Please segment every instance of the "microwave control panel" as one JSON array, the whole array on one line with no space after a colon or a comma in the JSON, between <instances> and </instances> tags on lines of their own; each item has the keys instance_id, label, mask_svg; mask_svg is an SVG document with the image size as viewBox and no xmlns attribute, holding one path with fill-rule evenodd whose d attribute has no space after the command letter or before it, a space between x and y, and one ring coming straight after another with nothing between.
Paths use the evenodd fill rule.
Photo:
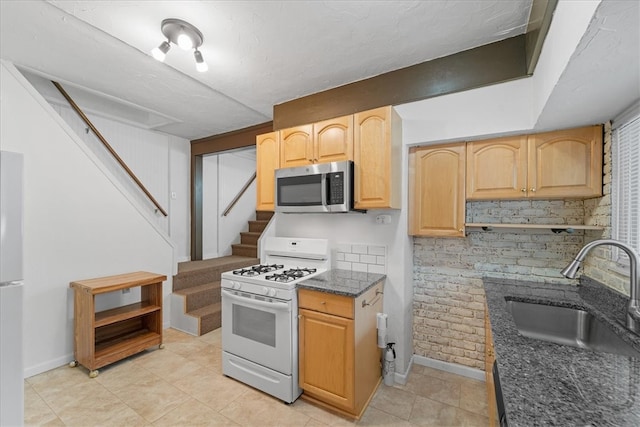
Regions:
<instances>
[{"instance_id":1,"label":"microwave control panel","mask_svg":"<svg viewBox=\"0 0 640 427\"><path fill-rule=\"evenodd\" d=\"M329 197L328 204L331 205L338 205L344 203L344 172L336 172L328 174L328 199Z\"/></svg>"}]
</instances>

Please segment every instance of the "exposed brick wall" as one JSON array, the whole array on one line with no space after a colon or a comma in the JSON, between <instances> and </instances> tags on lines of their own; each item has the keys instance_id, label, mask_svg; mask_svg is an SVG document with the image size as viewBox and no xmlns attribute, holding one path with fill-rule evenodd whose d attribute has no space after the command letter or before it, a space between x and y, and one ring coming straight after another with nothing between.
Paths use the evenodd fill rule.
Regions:
<instances>
[{"instance_id":1,"label":"exposed brick wall","mask_svg":"<svg viewBox=\"0 0 640 427\"><path fill-rule=\"evenodd\" d=\"M584 232L554 234L549 230L499 229L485 231L469 229L466 238L431 238L419 237L414 239L414 284L413 321L414 354L480 369L484 368L484 291L482 284L482 276L544 281L558 283L573 283L560 275L560 271L581 248L584 240ZM581 224L584 217L583 201L519 201L467 202L467 221L472 222L552 223Z\"/></svg>"},{"instance_id":2,"label":"exposed brick wall","mask_svg":"<svg viewBox=\"0 0 640 427\"><path fill-rule=\"evenodd\" d=\"M584 202L586 224L593 225L600 225L605 227L604 232L587 232L585 236L585 243L600 238L611 238L612 234L611 225L611 200L612 156L611 123L605 123L604 142L603 198L589 199ZM584 274L622 293L629 294L629 275L621 274L615 263L611 261L611 246L601 246L593 250L586 258L584 264Z\"/></svg>"}]
</instances>

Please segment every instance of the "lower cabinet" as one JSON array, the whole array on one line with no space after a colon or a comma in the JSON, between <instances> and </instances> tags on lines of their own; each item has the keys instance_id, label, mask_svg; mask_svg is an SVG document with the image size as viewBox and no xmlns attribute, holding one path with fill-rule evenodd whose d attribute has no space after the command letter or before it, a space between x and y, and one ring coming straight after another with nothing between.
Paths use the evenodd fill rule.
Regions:
<instances>
[{"instance_id":1,"label":"lower cabinet","mask_svg":"<svg viewBox=\"0 0 640 427\"><path fill-rule=\"evenodd\" d=\"M376 285L357 298L306 289L299 289L299 380L303 393L302 398L356 419L360 418L381 380L381 350L377 346L376 313L382 311L382 283Z\"/></svg>"}]
</instances>

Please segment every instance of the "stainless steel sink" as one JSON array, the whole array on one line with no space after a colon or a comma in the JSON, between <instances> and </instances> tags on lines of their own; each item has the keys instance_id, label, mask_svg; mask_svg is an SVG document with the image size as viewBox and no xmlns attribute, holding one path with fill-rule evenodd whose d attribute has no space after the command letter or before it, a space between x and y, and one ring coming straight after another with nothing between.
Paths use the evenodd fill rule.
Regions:
<instances>
[{"instance_id":1,"label":"stainless steel sink","mask_svg":"<svg viewBox=\"0 0 640 427\"><path fill-rule=\"evenodd\" d=\"M515 322L517 329L523 336L555 343L605 352L640 358L640 352L624 341L607 326L587 311L571 308L508 300L507 307Z\"/></svg>"}]
</instances>

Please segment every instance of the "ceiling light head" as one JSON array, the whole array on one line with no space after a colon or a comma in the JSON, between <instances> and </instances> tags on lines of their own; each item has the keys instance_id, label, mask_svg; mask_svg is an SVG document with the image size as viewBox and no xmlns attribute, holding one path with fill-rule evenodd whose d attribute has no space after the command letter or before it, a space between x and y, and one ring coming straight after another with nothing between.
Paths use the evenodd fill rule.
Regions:
<instances>
[{"instance_id":1,"label":"ceiling light head","mask_svg":"<svg viewBox=\"0 0 640 427\"><path fill-rule=\"evenodd\" d=\"M194 52L194 55L196 63L196 67L197 71L201 72L205 72L208 70L208 66L206 62L204 60L202 55L200 51L196 49Z\"/></svg>"},{"instance_id":2,"label":"ceiling light head","mask_svg":"<svg viewBox=\"0 0 640 427\"><path fill-rule=\"evenodd\" d=\"M177 39L177 43L180 48L184 50L189 50L193 48L193 42L190 36L183 32L179 34Z\"/></svg>"},{"instance_id":3,"label":"ceiling light head","mask_svg":"<svg viewBox=\"0 0 640 427\"><path fill-rule=\"evenodd\" d=\"M200 47L203 42L203 35L195 26L185 21L174 18L162 20L161 27L161 31L169 41L177 45L186 50Z\"/></svg>"},{"instance_id":4,"label":"ceiling light head","mask_svg":"<svg viewBox=\"0 0 640 427\"><path fill-rule=\"evenodd\" d=\"M163 62L165 58L166 54L169 50L170 49L170 45L167 41L163 41L158 47L154 48L151 52L153 57L157 60L161 62Z\"/></svg>"},{"instance_id":5,"label":"ceiling light head","mask_svg":"<svg viewBox=\"0 0 640 427\"><path fill-rule=\"evenodd\" d=\"M161 30L167 39L159 47L155 48L151 52L154 58L160 61L164 61L165 57L171 46L170 43L175 44L185 50L194 49L194 55L196 63L196 69L200 72L204 72L208 70L208 66L204 60L202 55L198 48L203 44L203 35L196 27L185 21L179 19L171 18L162 21L161 26Z\"/></svg>"}]
</instances>

